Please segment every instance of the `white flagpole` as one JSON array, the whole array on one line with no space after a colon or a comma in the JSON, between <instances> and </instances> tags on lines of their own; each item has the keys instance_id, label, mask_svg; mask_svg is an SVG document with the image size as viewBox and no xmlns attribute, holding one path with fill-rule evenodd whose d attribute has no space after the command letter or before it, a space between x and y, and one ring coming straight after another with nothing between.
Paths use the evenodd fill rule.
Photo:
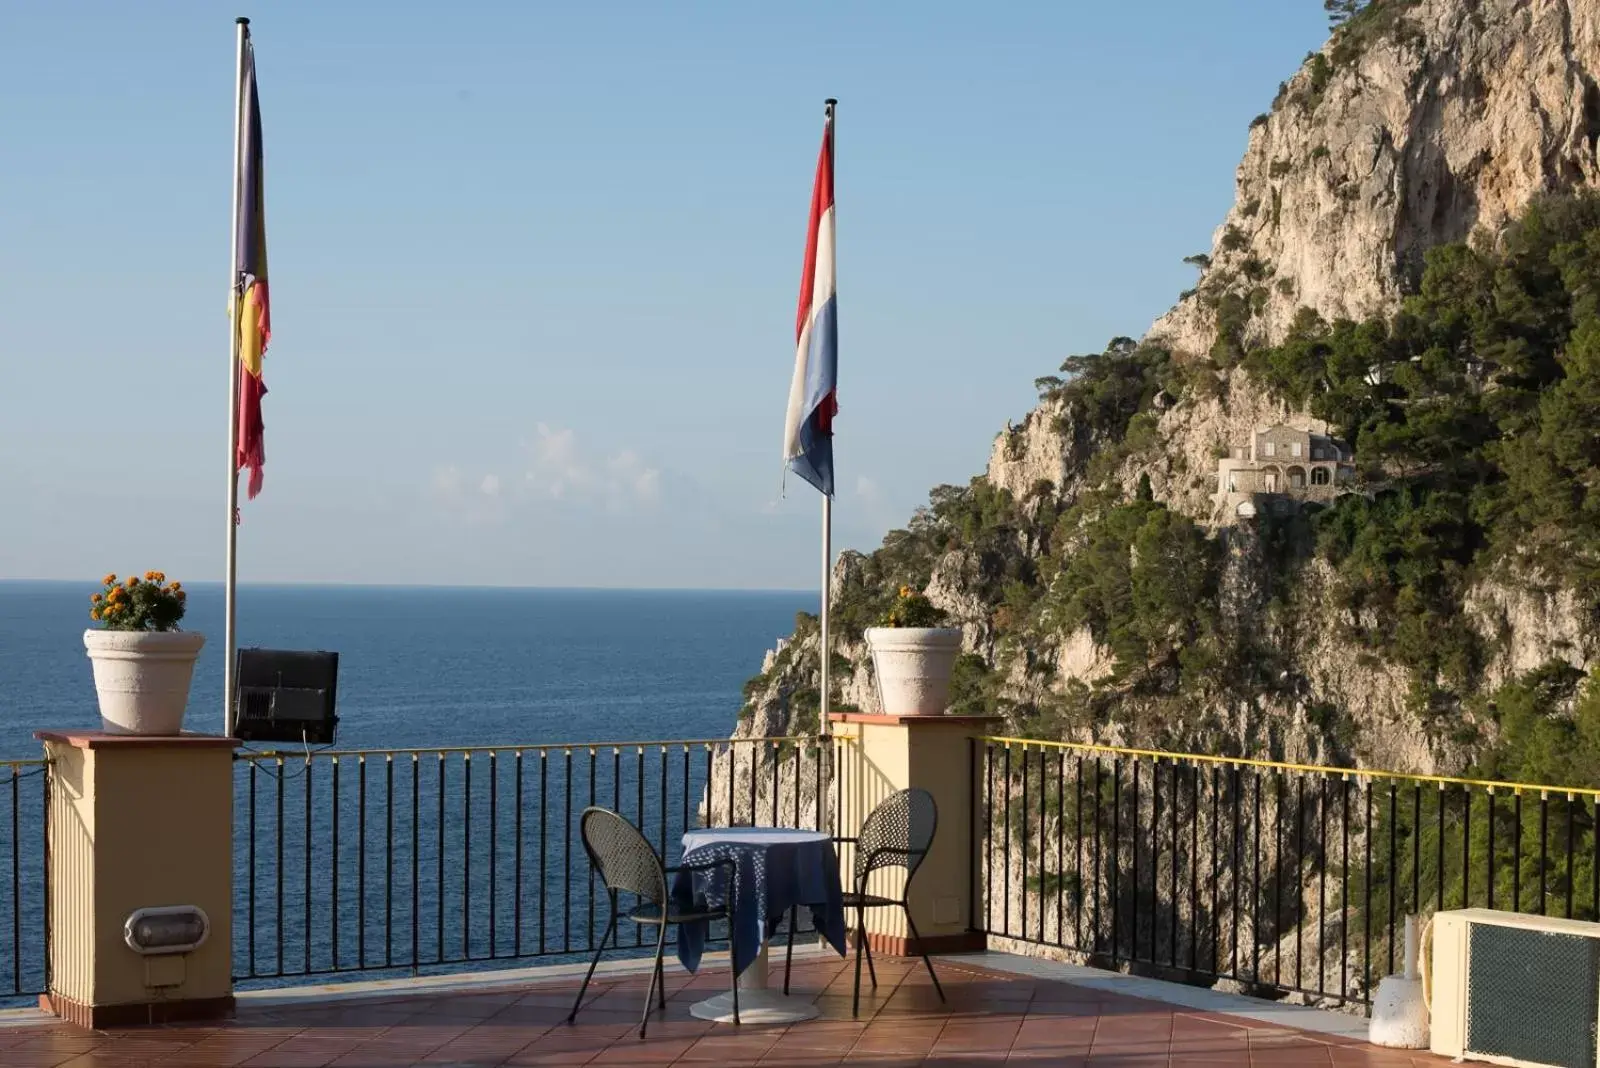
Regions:
<instances>
[{"instance_id":1,"label":"white flagpole","mask_svg":"<svg viewBox=\"0 0 1600 1068\"><path fill-rule=\"evenodd\" d=\"M830 688L829 682L831 653L830 636L831 568L831 496L824 494L822 501L822 572L820 626L820 713L819 734L826 735L830 733L828 724Z\"/></svg>"},{"instance_id":2,"label":"white flagpole","mask_svg":"<svg viewBox=\"0 0 1600 1068\"><path fill-rule=\"evenodd\" d=\"M822 503L822 569L820 623L820 673L819 734L825 736L831 733L829 728L831 643L830 638L831 568L831 495L824 492ZM832 171L836 153L833 132L837 100L830 98L825 101L826 126L829 143L829 164ZM834 213L836 218L836 189ZM836 259L837 248L833 251Z\"/></svg>"},{"instance_id":3,"label":"white flagpole","mask_svg":"<svg viewBox=\"0 0 1600 1068\"><path fill-rule=\"evenodd\" d=\"M224 736L231 737L234 732L235 701L236 593L237 570L236 565L238 496L237 475L239 396L239 317L242 311L238 267L238 233L242 176L242 93L249 20L241 17L235 20L237 33L231 246L229 267L230 285L230 351L228 383L228 471L225 591L224 686Z\"/></svg>"}]
</instances>

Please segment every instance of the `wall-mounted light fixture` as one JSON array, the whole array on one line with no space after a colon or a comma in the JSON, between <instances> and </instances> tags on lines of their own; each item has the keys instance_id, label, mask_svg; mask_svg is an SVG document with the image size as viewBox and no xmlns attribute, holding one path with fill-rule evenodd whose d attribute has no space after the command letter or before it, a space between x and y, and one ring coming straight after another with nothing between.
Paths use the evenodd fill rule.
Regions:
<instances>
[{"instance_id":1,"label":"wall-mounted light fixture","mask_svg":"<svg viewBox=\"0 0 1600 1068\"><path fill-rule=\"evenodd\" d=\"M203 944L209 935L209 920L205 912L196 905L141 908L132 913L124 923L124 942L135 952L142 955L158 955L190 952Z\"/></svg>"}]
</instances>

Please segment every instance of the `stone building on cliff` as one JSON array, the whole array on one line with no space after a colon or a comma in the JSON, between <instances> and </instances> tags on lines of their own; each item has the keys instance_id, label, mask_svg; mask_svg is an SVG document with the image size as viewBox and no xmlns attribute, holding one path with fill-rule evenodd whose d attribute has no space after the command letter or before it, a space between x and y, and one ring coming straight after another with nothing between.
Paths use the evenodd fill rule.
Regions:
<instances>
[{"instance_id":1,"label":"stone building on cliff","mask_svg":"<svg viewBox=\"0 0 1600 1068\"><path fill-rule=\"evenodd\" d=\"M1226 456L1219 458L1215 518L1224 524L1238 517L1252 517L1264 510L1284 511L1307 502L1326 502L1345 491L1354 474L1353 453L1344 442L1320 432L1281 424L1255 429L1247 445L1231 445Z\"/></svg>"}]
</instances>

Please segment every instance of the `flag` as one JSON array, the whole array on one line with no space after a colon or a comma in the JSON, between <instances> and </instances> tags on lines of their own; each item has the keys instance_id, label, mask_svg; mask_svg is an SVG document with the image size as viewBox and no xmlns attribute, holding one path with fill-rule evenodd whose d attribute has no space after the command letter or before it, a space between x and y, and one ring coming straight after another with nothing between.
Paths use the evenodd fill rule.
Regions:
<instances>
[{"instance_id":1,"label":"flag","mask_svg":"<svg viewBox=\"0 0 1600 1068\"><path fill-rule=\"evenodd\" d=\"M262 399L267 392L263 378L263 357L271 336L264 209L262 135L253 47L246 29L245 56L242 75L239 165L234 302L235 328L238 332L239 392L236 470L249 469L248 497L255 498L262 487L264 458Z\"/></svg>"},{"instance_id":2,"label":"flag","mask_svg":"<svg viewBox=\"0 0 1600 1068\"><path fill-rule=\"evenodd\" d=\"M830 101L814 185L797 317L797 353L786 417L784 455L786 466L830 498L834 492L832 423L837 410L836 387L837 365L837 333L835 280L835 221L833 187L832 112Z\"/></svg>"}]
</instances>

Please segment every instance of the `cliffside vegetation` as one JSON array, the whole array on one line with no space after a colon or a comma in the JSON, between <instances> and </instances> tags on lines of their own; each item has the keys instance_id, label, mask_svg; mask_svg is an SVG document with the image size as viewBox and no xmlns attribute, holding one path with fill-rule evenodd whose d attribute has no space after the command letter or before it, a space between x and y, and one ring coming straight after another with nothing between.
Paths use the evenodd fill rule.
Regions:
<instances>
[{"instance_id":1,"label":"cliffside vegetation","mask_svg":"<svg viewBox=\"0 0 1600 1068\"><path fill-rule=\"evenodd\" d=\"M956 708L1005 712L1017 730L1047 736L1094 736L1110 721L1146 745L1230 744L1207 734L1228 708L1300 703L1336 755L1353 742L1343 709L1308 694L1296 645L1305 627L1335 628L1374 661L1405 668L1413 714L1474 756L1482 771L1570 783L1600 783L1600 689L1560 660L1490 691L1484 671L1499 638L1474 624L1464 604L1474 584L1496 577L1572 590L1591 621L1600 603L1600 198L1583 194L1541 199L1495 240L1436 247L1398 314L1353 323L1302 312L1281 345L1251 347L1244 331L1204 358L1179 361L1163 348L1119 337L1100 353L1073 356L1036 384L1065 451L1080 457L1061 485L1043 480L1020 498L980 477L963 487L944 486L875 552L854 560L835 603L840 639L856 643L902 584L921 589L944 582L981 609L964 614L973 649L956 668ZM1242 375L1286 405L1322 420L1355 448L1357 489L1330 505L1214 530L1156 498L1143 466L1164 448L1158 429L1163 412L1203 402L1226 404ZM1060 650L1084 631L1103 662L1097 671L1063 670ZM1315 615L1306 584L1316 569L1330 578L1331 613Z\"/></svg>"}]
</instances>

